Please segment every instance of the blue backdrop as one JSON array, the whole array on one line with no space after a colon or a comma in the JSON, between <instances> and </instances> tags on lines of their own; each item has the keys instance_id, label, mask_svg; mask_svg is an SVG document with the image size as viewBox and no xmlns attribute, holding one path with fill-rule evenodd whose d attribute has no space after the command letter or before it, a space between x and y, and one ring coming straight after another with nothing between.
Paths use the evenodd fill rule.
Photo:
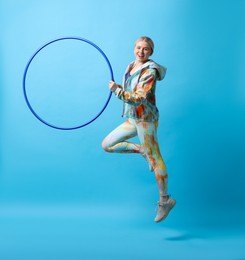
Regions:
<instances>
[{"instance_id":1,"label":"blue backdrop","mask_svg":"<svg viewBox=\"0 0 245 260\"><path fill-rule=\"evenodd\" d=\"M1 39L0 45L1 137L0 203L2 212L14 212L18 215L26 211L31 212L41 208L40 212L57 208L57 214L77 214L93 208L112 216L122 213L135 216L148 221L144 225L151 225L158 193L154 177L148 170L146 163L141 157L105 153L100 146L103 138L122 121L121 115L122 103L113 96L106 110L95 122L84 128L73 131L60 131L45 126L32 115L25 103L22 88L22 79L25 67L32 54L45 43L56 38L66 36L84 37L94 42L105 52L111 63L116 81L120 84L126 65L134 59L133 44L139 36L146 35L152 38L155 44L154 60L168 68L165 80L159 83L157 89L157 101L160 112L159 135L160 146L169 171L169 190L178 203L171 216L164 225L168 227L245 226L244 186L245 182L245 134L245 90L244 86L245 47L244 18L245 2L241 0L215 1L174 0L138 1L84 0L36 1L26 0L20 1L2 1L0 5ZM76 125L84 122L100 109L109 95L108 86L110 75L106 63L97 51L81 42L63 42L45 49L32 64L28 76L27 88L35 109L48 120L58 124ZM98 215L92 210L90 215Z\"/></svg>"}]
</instances>

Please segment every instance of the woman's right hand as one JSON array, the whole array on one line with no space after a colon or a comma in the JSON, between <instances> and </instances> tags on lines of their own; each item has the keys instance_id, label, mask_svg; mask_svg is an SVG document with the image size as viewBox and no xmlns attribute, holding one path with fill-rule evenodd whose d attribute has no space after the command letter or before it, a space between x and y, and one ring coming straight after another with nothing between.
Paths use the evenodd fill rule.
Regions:
<instances>
[{"instance_id":1,"label":"woman's right hand","mask_svg":"<svg viewBox=\"0 0 245 260\"><path fill-rule=\"evenodd\" d=\"M118 86L117 85L114 81L109 81L109 88L111 92L115 92L115 90L116 90Z\"/></svg>"}]
</instances>

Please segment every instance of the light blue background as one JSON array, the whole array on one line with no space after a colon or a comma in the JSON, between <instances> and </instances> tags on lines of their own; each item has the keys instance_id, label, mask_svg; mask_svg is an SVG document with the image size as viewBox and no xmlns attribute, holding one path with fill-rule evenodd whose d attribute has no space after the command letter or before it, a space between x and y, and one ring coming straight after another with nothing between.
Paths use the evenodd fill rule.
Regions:
<instances>
[{"instance_id":1,"label":"light blue background","mask_svg":"<svg viewBox=\"0 0 245 260\"><path fill-rule=\"evenodd\" d=\"M1 147L0 206L2 235L2 259L22 259L25 254L25 259L39 259L30 253L38 251L39 246L47 249L40 259L58 259L60 248L67 248L68 252L73 251L73 256L63 255L64 259L97 259L99 255L107 259L121 255L116 251L123 249L114 242L124 240L128 253L121 258L138 257L133 248L141 249L141 243L158 243L164 228L178 230L192 230L201 228L240 229L245 226L245 174L245 119L245 73L245 41L244 24L245 2L241 0L216 1L174 0L138 1L85 0L55 1L25 1L1 0L0 5L1 40L0 45L0 85ZM116 82L120 83L127 64L134 59L133 52L134 41L141 35L151 36L155 43L154 60L168 68L166 78L157 85L157 101L161 116L159 126L159 143L169 171L169 191L177 201L177 206L166 221L157 226L153 223L155 203L159 197L154 177L148 170L145 161L137 155L131 156L105 153L101 147L101 140L123 120L121 116L122 103L113 96L106 110L95 122L84 128L74 131L60 131L45 126L32 115L25 103L22 90L22 79L25 67L32 54L47 41L64 36L75 36L87 38L97 44L106 54L112 65ZM107 84L110 78L109 71L100 54L66 42L58 48L48 48L35 59L40 63L31 67L28 87L38 110L45 104L41 113L50 120L55 120L59 123L78 124L88 116L102 106L108 95ZM154 259L155 247L145 248L143 259ZM234 259L232 253L222 255L223 259ZM104 244L106 240L114 245L114 250ZM75 84L75 91L70 94L70 83ZM245 254L237 249L236 256L241 258ZM198 259L199 251L195 249L193 259ZM49 246L45 242L47 237L54 242ZM187 248L181 252L190 259ZM87 252L80 243L82 238L86 245ZM7 250L16 247L16 255ZM98 253L93 252L93 246L101 249ZM45 96L49 90L56 95ZM28 244L32 250L26 256ZM139 242L145 236L150 240ZM62 240L63 234L71 239ZM86 61L86 72L82 67ZM172 255L167 259L178 259ZM208 252L204 246L199 249ZM170 249L175 246L167 244ZM77 234L85 234L83 238Z\"/></svg>"}]
</instances>

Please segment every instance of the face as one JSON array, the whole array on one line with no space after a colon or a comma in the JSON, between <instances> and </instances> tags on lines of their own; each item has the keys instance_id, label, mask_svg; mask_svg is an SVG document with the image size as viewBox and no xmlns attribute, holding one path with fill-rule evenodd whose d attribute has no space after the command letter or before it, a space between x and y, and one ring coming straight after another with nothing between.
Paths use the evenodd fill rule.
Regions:
<instances>
[{"instance_id":1,"label":"face","mask_svg":"<svg viewBox=\"0 0 245 260\"><path fill-rule=\"evenodd\" d=\"M141 62L139 63L144 63L148 60L149 56L153 53L152 52L150 45L145 41L139 41L137 42L136 42L134 50L135 58L136 56L136 61Z\"/></svg>"}]
</instances>

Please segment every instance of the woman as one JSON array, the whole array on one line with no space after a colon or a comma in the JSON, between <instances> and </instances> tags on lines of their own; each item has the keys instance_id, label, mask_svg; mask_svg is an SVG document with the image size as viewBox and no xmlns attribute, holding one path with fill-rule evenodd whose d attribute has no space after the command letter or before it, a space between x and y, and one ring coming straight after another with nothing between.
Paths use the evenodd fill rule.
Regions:
<instances>
[{"instance_id":1,"label":"woman","mask_svg":"<svg viewBox=\"0 0 245 260\"><path fill-rule=\"evenodd\" d=\"M109 82L109 89L124 103L123 112L123 116L129 118L109 134L102 142L102 146L105 151L115 153L139 153L145 158L149 165L149 169L155 172L156 179L158 184L160 198L158 204L158 211L154 222L159 222L166 218L171 209L175 206L176 201L169 196L167 187L168 175L166 166L162 158L157 140L157 132L159 113L156 104L155 95L156 81L164 78L167 69L163 67L148 58L153 54L154 48L154 42L149 38L144 36L139 38L136 42L134 48L135 61L130 63L127 68L123 80L123 87L112 81ZM141 144L125 141L137 135Z\"/></svg>"}]
</instances>

